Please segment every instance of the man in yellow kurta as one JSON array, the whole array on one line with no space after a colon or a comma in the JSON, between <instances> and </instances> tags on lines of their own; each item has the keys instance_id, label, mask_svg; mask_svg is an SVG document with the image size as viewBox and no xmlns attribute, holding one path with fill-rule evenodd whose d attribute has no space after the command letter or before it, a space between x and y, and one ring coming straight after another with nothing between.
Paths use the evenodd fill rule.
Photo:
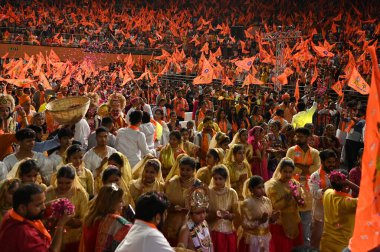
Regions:
<instances>
[{"instance_id":1,"label":"man in yellow kurta","mask_svg":"<svg viewBox=\"0 0 380 252\"><path fill-rule=\"evenodd\" d=\"M321 240L320 249L322 251L341 251L348 246L349 240L352 236L354 227L357 203L358 199L357 198L353 198L347 193L352 189L358 188L358 186L354 184L347 179L343 180L340 179L348 176L340 172L334 172L331 173L330 179L333 189L327 189L324 193L323 197L324 215L324 229Z\"/></svg>"},{"instance_id":2,"label":"man in yellow kurta","mask_svg":"<svg viewBox=\"0 0 380 252\"><path fill-rule=\"evenodd\" d=\"M310 131L305 128L298 128L295 132L295 137L296 145L288 149L286 156L290 158L294 161L296 168L294 172L294 179L300 182L301 186L304 191L305 195L305 207L300 210L300 213L303 227L304 241L305 245L309 246L311 238L311 224L312 196L310 190L308 186L308 181L311 174L318 170L321 164L319 155L319 151L311 147L307 143L308 139L311 135Z\"/></svg>"}]
</instances>

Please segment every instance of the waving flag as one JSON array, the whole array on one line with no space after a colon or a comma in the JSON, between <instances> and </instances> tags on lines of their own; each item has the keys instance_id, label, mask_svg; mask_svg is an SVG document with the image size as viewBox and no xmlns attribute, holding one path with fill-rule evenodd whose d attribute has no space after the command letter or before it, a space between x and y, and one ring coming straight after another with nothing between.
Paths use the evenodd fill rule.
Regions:
<instances>
[{"instance_id":1,"label":"waving flag","mask_svg":"<svg viewBox=\"0 0 380 252\"><path fill-rule=\"evenodd\" d=\"M256 78L251 74L248 74L244 80L243 82L243 86L248 85L255 84L260 85L265 84L262 81Z\"/></svg>"},{"instance_id":2,"label":"waving flag","mask_svg":"<svg viewBox=\"0 0 380 252\"><path fill-rule=\"evenodd\" d=\"M203 62L202 71L200 75L196 77L193 81L193 84L208 84L212 82L214 72L212 67L208 60L204 58Z\"/></svg>"},{"instance_id":3,"label":"waving flag","mask_svg":"<svg viewBox=\"0 0 380 252\"><path fill-rule=\"evenodd\" d=\"M362 77L355 67L352 70L351 76L348 82L348 86L349 86L361 94L365 95L368 94L369 94L370 88L370 87Z\"/></svg>"},{"instance_id":4,"label":"waving flag","mask_svg":"<svg viewBox=\"0 0 380 252\"><path fill-rule=\"evenodd\" d=\"M339 96L343 96L343 90L342 92L343 87L343 83L342 82L338 80L336 83L331 86L331 87Z\"/></svg>"},{"instance_id":5,"label":"waving flag","mask_svg":"<svg viewBox=\"0 0 380 252\"><path fill-rule=\"evenodd\" d=\"M380 105L379 101L380 89L380 71L378 66L378 62L376 54L376 45L372 45L367 48L371 55L372 63L371 89L369 95L366 115L365 144L362 162L362 174L359 197L355 220L355 226L353 236L350 243L350 251L379 251L375 249L380 245L380 163Z\"/></svg>"},{"instance_id":6,"label":"waving flag","mask_svg":"<svg viewBox=\"0 0 380 252\"><path fill-rule=\"evenodd\" d=\"M253 65L253 63L255 59L255 57L250 57L252 58L246 58L242 60L237 61L236 60L235 65L238 67L247 71L251 70L250 69Z\"/></svg>"},{"instance_id":7,"label":"waving flag","mask_svg":"<svg viewBox=\"0 0 380 252\"><path fill-rule=\"evenodd\" d=\"M328 51L328 49L322 46L317 46L313 43L312 44L311 42L312 48L316 53L319 57L333 57L334 55L334 54Z\"/></svg>"}]
</instances>

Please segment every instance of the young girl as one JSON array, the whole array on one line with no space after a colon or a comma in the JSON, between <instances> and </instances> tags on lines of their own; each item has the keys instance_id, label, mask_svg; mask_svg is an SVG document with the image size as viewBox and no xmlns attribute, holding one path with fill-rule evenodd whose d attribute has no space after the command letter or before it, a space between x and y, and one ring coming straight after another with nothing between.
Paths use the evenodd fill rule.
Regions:
<instances>
[{"instance_id":1,"label":"young girl","mask_svg":"<svg viewBox=\"0 0 380 252\"><path fill-rule=\"evenodd\" d=\"M71 163L75 169L81 184L88 194L90 198L91 199L94 195L94 181L93 176L90 170L86 169L83 160L84 152L80 145L74 144L67 149L67 152L66 163Z\"/></svg>"},{"instance_id":2,"label":"young girl","mask_svg":"<svg viewBox=\"0 0 380 252\"><path fill-rule=\"evenodd\" d=\"M16 173L15 174L9 173L7 177L10 179L19 179L21 182L21 184L29 183L33 183L38 184L44 191L48 188L47 187L46 185L42 183L42 180L40 174L39 175L40 169L37 163L34 159L26 158L15 164L15 169Z\"/></svg>"},{"instance_id":3,"label":"young girl","mask_svg":"<svg viewBox=\"0 0 380 252\"><path fill-rule=\"evenodd\" d=\"M238 196L235 190L231 188L228 168L224 165L220 164L215 166L212 170L212 179L209 188L209 197L210 203L207 220L211 230L211 235L215 251L222 252L233 252L237 251L237 236L233 225L233 221L238 211Z\"/></svg>"},{"instance_id":4,"label":"young girl","mask_svg":"<svg viewBox=\"0 0 380 252\"><path fill-rule=\"evenodd\" d=\"M216 118L216 122L218 125L222 133L229 134L231 131L232 127L231 123L227 120L227 116L225 110L221 108L217 112Z\"/></svg>"},{"instance_id":5,"label":"young girl","mask_svg":"<svg viewBox=\"0 0 380 252\"><path fill-rule=\"evenodd\" d=\"M237 144L241 144L244 146L245 150L245 156L248 162L251 162L253 157L253 150L252 145L248 143L248 130L246 129L240 129L235 135L232 140L229 146L230 148L231 149L233 145Z\"/></svg>"},{"instance_id":6,"label":"young girl","mask_svg":"<svg viewBox=\"0 0 380 252\"><path fill-rule=\"evenodd\" d=\"M248 178L252 176L251 170L249 165L245 157L245 150L244 146L240 144L237 144L232 146L232 147L227 155L225 162L229 170L231 185L233 189L235 189L239 197L239 200L243 200L243 187L244 183Z\"/></svg>"},{"instance_id":7,"label":"young girl","mask_svg":"<svg viewBox=\"0 0 380 252\"><path fill-rule=\"evenodd\" d=\"M258 175L262 177L263 177L264 181L267 181L269 179L267 165L267 158L266 153L267 147L266 142L264 139L264 133L265 135L263 128L259 126L255 126L254 128L249 131L249 135L248 142L252 145L253 153L252 161L250 161L251 166L251 170L254 175Z\"/></svg>"},{"instance_id":8,"label":"young girl","mask_svg":"<svg viewBox=\"0 0 380 252\"><path fill-rule=\"evenodd\" d=\"M144 162L140 165L136 165L137 167L134 172L139 174L138 179L131 181L130 186L130 193L135 203L139 196L145 193L153 191L163 192L164 185L161 170L161 164L158 159L152 158L154 159L145 159L144 157Z\"/></svg>"},{"instance_id":9,"label":"young girl","mask_svg":"<svg viewBox=\"0 0 380 252\"><path fill-rule=\"evenodd\" d=\"M199 147L192 142L190 142L189 137L190 137L189 130L186 128L182 128L180 132L182 137L182 148L185 152L188 155L194 158L195 158L198 152L199 148Z\"/></svg>"},{"instance_id":10,"label":"young girl","mask_svg":"<svg viewBox=\"0 0 380 252\"><path fill-rule=\"evenodd\" d=\"M74 135L71 129L67 128L61 128L58 132L58 138L60 145L59 147L50 154L48 158L52 163L54 172L56 171L59 166L63 165L66 159L66 152L69 146L71 146L73 141Z\"/></svg>"},{"instance_id":11,"label":"young girl","mask_svg":"<svg viewBox=\"0 0 380 252\"><path fill-rule=\"evenodd\" d=\"M86 192L81 184L77 175L74 167L70 165L66 165L58 169L55 178L52 178L52 182L46 191L46 202L51 202L57 199L62 198L67 198L75 207L75 214L73 218L68 222L66 226L67 228L63 238L63 247L61 251L78 251L80 238L81 236L83 220L84 216L88 209L88 196Z\"/></svg>"},{"instance_id":12,"label":"young girl","mask_svg":"<svg viewBox=\"0 0 380 252\"><path fill-rule=\"evenodd\" d=\"M175 162L175 160L179 154L181 154L185 153L183 149L181 147L181 135L179 131L172 131L169 136L169 144L168 144L161 150L159 159L162 165L162 173L164 178L167 176L172 167Z\"/></svg>"},{"instance_id":13,"label":"young girl","mask_svg":"<svg viewBox=\"0 0 380 252\"><path fill-rule=\"evenodd\" d=\"M214 148L216 149L209 149L209 150L206 156L206 166L199 169L196 174L196 178L197 178L207 185L209 185L212 177L212 173L211 171L213 167L223 161L224 156L223 154L223 150L219 148Z\"/></svg>"},{"instance_id":14,"label":"young girl","mask_svg":"<svg viewBox=\"0 0 380 252\"><path fill-rule=\"evenodd\" d=\"M7 179L3 180L0 184L0 224L1 222L3 217L11 208L12 210L13 198L13 193L20 187L21 183L20 179L15 178L13 179Z\"/></svg>"},{"instance_id":15,"label":"young girl","mask_svg":"<svg viewBox=\"0 0 380 252\"><path fill-rule=\"evenodd\" d=\"M274 220L278 215L272 215L272 204L269 198L265 197L264 182L262 177L258 176L254 176L249 179L247 184L249 192L242 204L240 208L241 210L243 234L239 246L239 252L254 252L269 251L269 243L271 239L271 235L269 229L269 221L270 219Z\"/></svg>"}]
</instances>

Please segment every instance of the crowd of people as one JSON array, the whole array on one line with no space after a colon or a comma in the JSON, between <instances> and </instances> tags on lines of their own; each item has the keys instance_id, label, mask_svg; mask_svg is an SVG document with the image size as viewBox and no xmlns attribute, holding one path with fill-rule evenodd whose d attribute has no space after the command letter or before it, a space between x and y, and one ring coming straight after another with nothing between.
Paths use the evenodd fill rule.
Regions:
<instances>
[{"instance_id":1,"label":"crowd of people","mask_svg":"<svg viewBox=\"0 0 380 252\"><path fill-rule=\"evenodd\" d=\"M81 62L62 61L54 51L13 60L4 54L1 61L0 103L0 251L179 251L225 252L280 251L341 251L348 248L353 231L360 181L366 119L366 100L352 99L347 89L352 88L362 94L369 92L351 85L352 74L370 84L372 66L366 49L377 49L374 39L380 32L377 19L371 19L379 7L335 1L320 1L321 6L315 7L312 2L289 3L288 9L282 8L286 1L274 1L272 5L256 1L237 4L233 1L204 1L196 5L187 1L163 4L156 1L121 5L112 1L62 1L2 1L1 25L8 28L2 31L3 40L28 41L38 45L81 46L87 50L110 51L133 47L160 49L162 54L147 61L130 55L107 66L97 66L88 59ZM275 43L262 41L263 34L293 28L302 32L302 37L289 42L284 50L286 60L285 81L276 76L282 85L282 91L264 84L275 82ZM68 124L59 123L47 108L47 103L67 99L71 97L88 97L90 104L83 117ZM198 76L193 83L165 80L161 76L172 73ZM15 26L27 28L19 37L9 32ZM231 33L232 26L243 26L242 36ZM288 78L291 85L297 83L294 91L287 88ZM58 204L66 211L57 216ZM221 79L222 86L211 79ZM82 35L79 42L74 34Z\"/></svg>"},{"instance_id":2,"label":"crowd of people","mask_svg":"<svg viewBox=\"0 0 380 252\"><path fill-rule=\"evenodd\" d=\"M91 102L85 117L73 125L59 125L46 110L46 102L66 98L67 94L47 95L42 87L32 95L29 88L4 88L8 93L0 96L1 126L1 204L3 222L16 217L9 215L9 208L24 218L38 218L24 206L35 201L33 197L14 200L25 183L39 185L28 189L32 195L44 192L47 204L39 207L44 214L41 218L53 236L63 226L67 232L59 235L63 241L64 251L93 251L99 246L104 249L121 244L118 251L145 251L127 249L136 246L133 233L129 235L132 209L136 209L136 221L133 227L139 223L139 203L143 204L145 197L166 200L171 204L155 216L150 215L137 226L144 229L153 218L165 237L160 237L155 251L160 251L164 238L171 246L203 251L281 251L288 251L302 245L334 251L347 247L353 228L356 200L361 173L360 162L362 153L365 122L365 107L353 101L340 103L307 94L297 102L294 97L283 91L278 96L272 91L262 97L243 87L230 92L205 86L201 89L182 84L172 98L158 92L147 104L142 89L134 88L129 97L116 90L100 103L99 95L80 87L77 96L87 96ZM68 198L75 206L75 215L67 222L50 223L49 218L49 205L60 198ZM13 238L12 231L0 232L0 240ZM96 237L109 234L110 244ZM147 192L165 193L164 196L145 196ZM115 225L120 232L108 233ZM204 194L203 201L197 202L198 196ZM192 190L195 196L191 200Z\"/></svg>"}]
</instances>

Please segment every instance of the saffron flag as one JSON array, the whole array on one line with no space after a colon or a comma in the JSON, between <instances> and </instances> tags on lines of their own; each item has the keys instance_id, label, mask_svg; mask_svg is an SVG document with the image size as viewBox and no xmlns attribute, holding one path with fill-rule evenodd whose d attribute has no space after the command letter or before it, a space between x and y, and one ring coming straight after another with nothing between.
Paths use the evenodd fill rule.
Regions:
<instances>
[{"instance_id":1,"label":"saffron flag","mask_svg":"<svg viewBox=\"0 0 380 252\"><path fill-rule=\"evenodd\" d=\"M336 83L331 86L331 87L339 96L343 96L343 86L342 82L338 80Z\"/></svg>"},{"instance_id":2,"label":"saffron flag","mask_svg":"<svg viewBox=\"0 0 380 252\"><path fill-rule=\"evenodd\" d=\"M205 53L206 54L210 53L209 52L209 44L210 43L206 42L203 47L202 47L200 51Z\"/></svg>"},{"instance_id":3,"label":"saffron flag","mask_svg":"<svg viewBox=\"0 0 380 252\"><path fill-rule=\"evenodd\" d=\"M296 99L297 102L300 98L299 85L299 79L297 79L296 84L294 95L294 96Z\"/></svg>"},{"instance_id":4,"label":"saffron flag","mask_svg":"<svg viewBox=\"0 0 380 252\"><path fill-rule=\"evenodd\" d=\"M369 94L370 87L362 77L355 67L352 70L351 76L348 82L348 86L349 86L361 94L365 95L368 94Z\"/></svg>"},{"instance_id":5,"label":"saffron flag","mask_svg":"<svg viewBox=\"0 0 380 252\"><path fill-rule=\"evenodd\" d=\"M246 58L242 60L237 61L236 60L235 65L238 67L247 71L249 71L252 66L255 59L255 57L250 57L252 58Z\"/></svg>"},{"instance_id":6,"label":"saffron flag","mask_svg":"<svg viewBox=\"0 0 380 252\"><path fill-rule=\"evenodd\" d=\"M334 54L328 51L327 48L321 46L317 46L313 43L311 43L312 47L312 48L316 53L319 57L333 57L334 55Z\"/></svg>"},{"instance_id":7,"label":"saffron flag","mask_svg":"<svg viewBox=\"0 0 380 252\"><path fill-rule=\"evenodd\" d=\"M311 85L317 80L318 76L318 71L317 66L315 63L314 72L310 83Z\"/></svg>"},{"instance_id":8,"label":"saffron flag","mask_svg":"<svg viewBox=\"0 0 380 252\"><path fill-rule=\"evenodd\" d=\"M264 84L264 83L253 76L252 74L248 74L244 80L243 82L243 86L253 84L261 85Z\"/></svg>"},{"instance_id":9,"label":"saffron flag","mask_svg":"<svg viewBox=\"0 0 380 252\"><path fill-rule=\"evenodd\" d=\"M196 77L193 81L193 84L208 84L212 82L213 77L214 73L213 69L211 65L207 59L204 59L203 62L202 71L200 75Z\"/></svg>"},{"instance_id":10,"label":"saffron flag","mask_svg":"<svg viewBox=\"0 0 380 252\"><path fill-rule=\"evenodd\" d=\"M376 54L376 45L371 45L367 49L370 53L372 61L371 89L369 95L366 115L365 144L362 162L362 173L359 197L356 213L354 233L349 246L351 251L371 251L380 245L380 163L380 107L379 99L380 91L380 71Z\"/></svg>"}]
</instances>

